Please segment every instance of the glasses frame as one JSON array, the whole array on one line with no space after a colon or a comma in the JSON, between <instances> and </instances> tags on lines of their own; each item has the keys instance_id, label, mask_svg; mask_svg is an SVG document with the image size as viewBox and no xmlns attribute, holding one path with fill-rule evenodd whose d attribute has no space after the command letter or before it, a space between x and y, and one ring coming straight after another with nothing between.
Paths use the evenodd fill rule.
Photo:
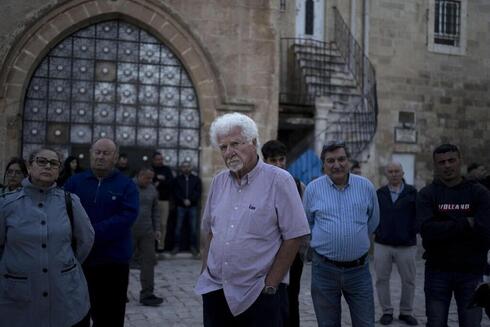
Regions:
<instances>
[{"instance_id":1,"label":"glasses frame","mask_svg":"<svg viewBox=\"0 0 490 327\"><path fill-rule=\"evenodd\" d=\"M47 167L48 163L50 167L50 168L59 169L61 166L61 161L60 161L56 159L48 160L47 158L41 157L35 157L33 161L40 167Z\"/></svg>"}]
</instances>

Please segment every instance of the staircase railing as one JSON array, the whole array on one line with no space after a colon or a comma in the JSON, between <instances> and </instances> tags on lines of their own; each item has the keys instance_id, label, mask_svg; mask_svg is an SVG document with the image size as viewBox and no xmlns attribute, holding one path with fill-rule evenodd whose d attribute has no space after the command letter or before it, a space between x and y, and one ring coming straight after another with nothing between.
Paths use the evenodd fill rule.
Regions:
<instances>
[{"instance_id":1,"label":"staircase railing","mask_svg":"<svg viewBox=\"0 0 490 327\"><path fill-rule=\"evenodd\" d=\"M304 106L313 106L315 102L315 98L329 94L330 90L331 71L327 69L328 65L328 56L324 55L331 53L332 47L331 43L309 39L299 38L282 38L280 44L280 90L279 99L280 103L285 104ZM306 78L312 76L328 83L320 84L308 85ZM314 66L308 66L309 63L314 63Z\"/></svg>"},{"instance_id":2,"label":"staircase railing","mask_svg":"<svg viewBox=\"0 0 490 327\"><path fill-rule=\"evenodd\" d=\"M345 119L329 127L327 131L327 139L334 140L342 140L348 142L352 156L357 156L367 147L374 137L377 127L377 117L378 109L377 98L376 75L374 67L353 35L336 7L333 7L335 25L334 40L337 47L346 64L347 68L354 78L359 86L362 93L362 96L358 103L355 103L345 110L346 115Z\"/></svg>"}]
</instances>

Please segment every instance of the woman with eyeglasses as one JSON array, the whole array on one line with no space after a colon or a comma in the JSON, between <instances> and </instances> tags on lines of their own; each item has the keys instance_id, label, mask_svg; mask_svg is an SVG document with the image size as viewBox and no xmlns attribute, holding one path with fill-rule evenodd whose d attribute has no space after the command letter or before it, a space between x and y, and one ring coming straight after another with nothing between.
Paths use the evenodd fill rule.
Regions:
<instances>
[{"instance_id":1,"label":"woman with eyeglasses","mask_svg":"<svg viewBox=\"0 0 490 327\"><path fill-rule=\"evenodd\" d=\"M88 312L90 305L88 290L81 264L88 256L94 241L94 232L87 215L76 195L66 193L56 185L61 163L59 156L54 150L43 148L30 155L28 162L29 176L22 181L22 188L17 192L5 194L0 199L0 320L11 327L32 326L42 327L75 326L89 326Z\"/></svg>"},{"instance_id":2,"label":"woman with eyeglasses","mask_svg":"<svg viewBox=\"0 0 490 327\"><path fill-rule=\"evenodd\" d=\"M57 181L58 186L62 187L68 178L75 174L83 171L83 170L80 165L78 158L74 156L68 156L65 160L63 166L63 168Z\"/></svg>"},{"instance_id":3,"label":"woman with eyeglasses","mask_svg":"<svg viewBox=\"0 0 490 327\"><path fill-rule=\"evenodd\" d=\"M24 160L20 158L14 157L7 164L5 172L3 181L4 185L0 190L0 195L18 190L22 187L21 184L22 180L27 176L28 172Z\"/></svg>"}]
</instances>

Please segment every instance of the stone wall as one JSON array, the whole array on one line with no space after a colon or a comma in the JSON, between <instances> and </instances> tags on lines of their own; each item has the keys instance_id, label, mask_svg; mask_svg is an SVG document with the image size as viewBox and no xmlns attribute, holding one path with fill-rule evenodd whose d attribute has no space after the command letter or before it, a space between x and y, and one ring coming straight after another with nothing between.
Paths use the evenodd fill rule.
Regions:
<instances>
[{"instance_id":1,"label":"stone wall","mask_svg":"<svg viewBox=\"0 0 490 327\"><path fill-rule=\"evenodd\" d=\"M468 1L467 32L467 44L466 55L447 55L428 51L427 42L427 21L428 1L422 0L405 1L401 0L372 0L370 12L370 50L369 55L377 70L379 105L380 109L378 131L376 138L377 157L375 164L381 173L381 168L389 159L393 152L416 154L416 165L415 169L416 185L420 187L432 179L432 149L443 142L451 142L460 146L466 163L474 161L490 164L490 125L488 111L490 104L489 84L490 52L490 37L487 32L490 26L490 5L486 0ZM416 145L394 144L394 127L398 125L398 111L408 111L415 112L418 139Z\"/></svg>"}]
</instances>

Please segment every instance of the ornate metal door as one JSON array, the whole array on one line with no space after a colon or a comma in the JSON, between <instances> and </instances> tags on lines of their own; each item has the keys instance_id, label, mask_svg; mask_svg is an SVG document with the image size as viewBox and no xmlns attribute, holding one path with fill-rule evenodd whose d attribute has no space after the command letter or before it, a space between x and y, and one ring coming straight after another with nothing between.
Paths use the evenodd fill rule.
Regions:
<instances>
[{"instance_id":1,"label":"ornate metal door","mask_svg":"<svg viewBox=\"0 0 490 327\"><path fill-rule=\"evenodd\" d=\"M83 162L88 160L88 150L91 143L99 137L109 137L115 140L134 162L136 154L139 162L149 158L154 150L163 151L165 163L175 168L181 161L191 161L194 167L199 167L200 121L198 101L193 85L183 65L168 47L146 31L122 20L111 20L88 26L72 34L57 44L40 63L32 76L25 98L23 121L22 153L25 158L33 149L44 145L59 149L66 157L69 153L78 156Z\"/></svg>"}]
</instances>

